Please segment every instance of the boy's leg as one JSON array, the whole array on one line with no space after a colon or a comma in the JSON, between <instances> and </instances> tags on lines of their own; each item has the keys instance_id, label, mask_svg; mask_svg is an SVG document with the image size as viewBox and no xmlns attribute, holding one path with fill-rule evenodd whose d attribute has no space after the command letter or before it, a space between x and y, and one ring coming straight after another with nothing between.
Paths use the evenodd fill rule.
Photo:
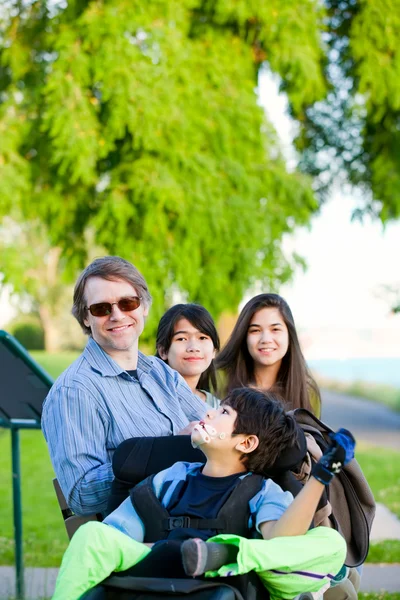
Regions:
<instances>
[{"instance_id":1,"label":"boy's leg","mask_svg":"<svg viewBox=\"0 0 400 600\"><path fill-rule=\"evenodd\" d=\"M79 528L73 537L64 555L57 580L53 600L78 600L82 594L102 581L114 571L124 571L141 560L150 552L150 548L141 543L134 540L112 527L98 522L89 522Z\"/></svg>"},{"instance_id":2,"label":"boy's leg","mask_svg":"<svg viewBox=\"0 0 400 600\"><path fill-rule=\"evenodd\" d=\"M335 587L331 587L324 595L324 600L357 600L358 596L358 592L360 585L360 576L356 568L347 569L347 576L342 580L332 582Z\"/></svg>"},{"instance_id":3,"label":"boy's leg","mask_svg":"<svg viewBox=\"0 0 400 600\"><path fill-rule=\"evenodd\" d=\"M164 540L156 543L152 548L150 553L146 555L143 559L128 570L126 574L136 577L146 577L173 578L186 578L187 576L183 568L181 553L182 540Z\"/></svg>"},{"instance_id":4,"label":"boy's leg","mask_svg":"<svg viewBox=\"0 0 400 600\"><path fill-rule=\"evenodd\" d=\"M288 599L293 597L302 592L317 592L329 586L331 580L342 566L346 555L346 542L339 533L332 529L323 527L318 527L301 536L283 537L266 540L251 540L231 535L221 535L210 538L209 542L216 542L236 545L239 550L236 564L225 565L216 571L207 573L207 576L226 576L246 573L253 570L258 574L270 593L271 600L275 598Z\"/></svg>"}]
</instances>

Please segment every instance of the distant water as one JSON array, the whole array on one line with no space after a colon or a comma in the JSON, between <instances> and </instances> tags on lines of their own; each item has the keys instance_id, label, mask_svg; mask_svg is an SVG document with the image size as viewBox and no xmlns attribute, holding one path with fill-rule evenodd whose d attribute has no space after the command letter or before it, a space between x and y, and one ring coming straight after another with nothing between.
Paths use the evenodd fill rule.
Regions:
<instances>
[{"instance_id":1,"label":"distant water","mask_svg":"<svg viewBox=\"0 0 400 600\"><path fill-rule=\"evenodd\" d=\"M384 384L400 388L400 358L351 358L347 359L331 359L311 360L307 361L310 368L314 373L328 378L346 382L357 381L364 381L373 383Z\"/></svg>"}]
</instances>

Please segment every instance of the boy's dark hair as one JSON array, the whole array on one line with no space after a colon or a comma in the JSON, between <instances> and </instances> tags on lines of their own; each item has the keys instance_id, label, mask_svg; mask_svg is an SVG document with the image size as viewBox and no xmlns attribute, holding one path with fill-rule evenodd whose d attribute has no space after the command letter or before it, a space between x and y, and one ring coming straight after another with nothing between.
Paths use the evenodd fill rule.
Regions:
<instances>
[{"instance_id":1,"label":"boy's dark hair","mask_svg":"<svg viewBox=\"0 0 400 600\"><path fill-rule=\"evenodd\" d=\"M249 471L263 474L273 465L280 454L286 449L298 445L299 426L291 415L287 415L278 397L271 392L258 390L250 388L239 388L231 391L222 402L234 409L237 413L233 434L241 434L256 435L259 440L259 445L252 453L242 455L242 460Z\"/></svg>"}]
</instances>

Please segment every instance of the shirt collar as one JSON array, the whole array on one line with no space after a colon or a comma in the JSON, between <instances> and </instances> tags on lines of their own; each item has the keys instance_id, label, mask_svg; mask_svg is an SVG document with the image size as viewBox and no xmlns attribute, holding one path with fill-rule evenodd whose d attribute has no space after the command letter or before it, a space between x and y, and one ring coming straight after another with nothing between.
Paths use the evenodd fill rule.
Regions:
<instances>
[{"instance_id":1,"label":"shirt collar","mask_svg":"<svg viewBox=\"0 0 400 600\"><path fill-rule=\"evenodd\" d=\"M92 337L89 337L88 342L84 351L83 354L93 370L95 370L103 376L117 376L126 372L119 364L110 357ZM142 372L148 373L152 367L152 363L150 358L139 352L138 357L138 364L137 369L139 373Z\"/></svg>"}]
</instances>

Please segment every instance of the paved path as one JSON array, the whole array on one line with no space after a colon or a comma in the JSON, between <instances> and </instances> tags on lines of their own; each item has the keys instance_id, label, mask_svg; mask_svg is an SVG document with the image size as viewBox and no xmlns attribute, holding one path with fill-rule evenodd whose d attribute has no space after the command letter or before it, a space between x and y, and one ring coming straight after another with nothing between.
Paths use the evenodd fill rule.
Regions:
<instances>
[{"instance_id":1,"label":"paved path","mask_svg":"<svg viewBox=\"0 0 400 600\"><path fill-rule=\"evenodd\" d=\"M369 565L365 564L363 569L360 587L360 592L380 592L384 590L391 593L400 591L400 565L395 566L393 565Z\"/></svg>"},{"instance_id":2,"label":"paved path","mask_svg":"<svg viewBox=\"0 0 400 600\"><path fill-rule=\"evenodd\" d=\"M55 582L57 577L58 569L54 568L28 568L25 569L25 596L26 600L38 600L44 598L51 598L55 587ZM14 567L0 567L0 600L7 600L15 597L15 571Z\"/></svg>"},{"instance_id":3,"label":"paved path","mask_svg":"<svg viewBox=\"0 0 400 600\"><path fill-rule=\"evenodd\" d=\"M396 592L400 591L400 565L395 566L391 565L364 565L360 591L365 592L379 592L383 590L390 592ZM25 574L26 600L41 600L44 598L51 598L54 589L58 569L27 568ZM14 569L11 567L0 567L0 600L8 600L15 596L15 586Z\"/></svg>"},{"instance_id":4,"label":"paved path","mask_svg":"<svg viewBox=\"0 0 400 600\"><path fill-rule=\"evenodd\" d=\"M400 450L400 414L391 410L383 405L367 400L337 393L326 390L322 390L322 420L328 424L333 430L342 427L348 428L358 440L381 446Z\"/></svg>"}]
</instances>

